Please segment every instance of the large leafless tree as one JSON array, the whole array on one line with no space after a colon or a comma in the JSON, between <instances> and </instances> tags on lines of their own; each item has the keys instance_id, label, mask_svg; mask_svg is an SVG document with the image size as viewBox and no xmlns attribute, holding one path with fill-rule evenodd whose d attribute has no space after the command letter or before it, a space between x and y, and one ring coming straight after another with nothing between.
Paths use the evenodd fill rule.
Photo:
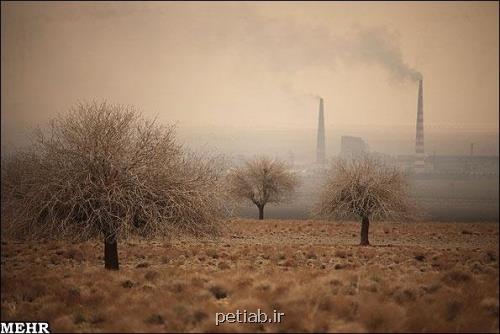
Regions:
<instances>
[{"instance_id":1,"label":"large leafless tree","mask_svg":"<svg viewBox=\"0 0 500 334\"><path fill-rule=\"evenodd\" d=\"M336 161L328 172L326 181L322 187L315 209L316 215L340 219L351 218L355 215L361 219L361 245L369 245L369 225L371 219L408 220L414 218L414 206L409 200L407 186L403 173L395 167L390 167L378 159L366 155L357 159L343 160Z\"/></svg>"},{"instance_id":2,"label":"large leafless tree","mask_svg":"<svg viewBox=\"0 0 500 334\"><path fill-rule=\"evenodd\" d=\"M298 179L296 175L287 165L284 161L263 156L245 162L243 166L232 169L227 176L229 191L235 200L249 200L258 207L260 220L264 219L264 207L270 203L280 203L290 198L298 184Z\"/></svg>"},{"instance_id":3,"label":"large leafless tree","mask_svg":"<svg viewBox=\"0 0 500 334\"><path fill-rule=\"evenodd\" d=\"M133 107L92 102L79 104L68 113L51 121L47 129L37 131L29 148L14 154L2 161L2 229L15 236L38 238L50 238L87 239L99 236L104 237L105 268L118 269L117 239L124 239L133 234L145 237L169 236L173 232L188 232L196 235L217 234L217 222L224 214L223 185L223 167L217 158L202 157L190 153L176 142L174 129L170 126L162 126L142 118Z\"/></svg>"}]
</instances>

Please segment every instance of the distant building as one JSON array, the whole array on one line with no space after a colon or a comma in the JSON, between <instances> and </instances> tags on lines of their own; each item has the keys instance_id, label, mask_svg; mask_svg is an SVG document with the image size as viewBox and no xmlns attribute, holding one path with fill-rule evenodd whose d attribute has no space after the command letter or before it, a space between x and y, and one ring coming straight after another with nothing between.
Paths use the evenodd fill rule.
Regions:
<instances>
[{"instance_id":1,"label":"distant building","mask_svg":"<svg viewBox=\"0 0 500 334\"><path fill-rule=\"evenodd\" d=\"M419 159L414 155L399 155L390 159L386 159L386 161L394 164L406 171L410 173L424 174L437 176L440 175L444 177L477 176L493 176L498 177L499 161L499 156L482 156L434 155L436 154L425 157L424 164L425 168L417 170L415 162Z\"/></svg>"},{"instance_id":2,"label":"distant building","mask_svg":"<svg viewBox=\"0 0 500 334\"><path fill-rule=\"evenodd\" d=\"M431 156L426 158L426 163L432 165L434 173L447 174L457 174L480 175L498 175L499 161L499 156L447 156L443 155L441 156Z\"/></svg>"},{"instance_id":3,"label":"distant building","mask_svg":"<svg viewBox=\"0 0 500 334\"><path fill-rule=\"evenodd\" d=\"M368 152L368 146L363 139L359 137L347 136L341 136L341 148L340 157L347 158L358 157Z\"/></svg>"}]
</instances>

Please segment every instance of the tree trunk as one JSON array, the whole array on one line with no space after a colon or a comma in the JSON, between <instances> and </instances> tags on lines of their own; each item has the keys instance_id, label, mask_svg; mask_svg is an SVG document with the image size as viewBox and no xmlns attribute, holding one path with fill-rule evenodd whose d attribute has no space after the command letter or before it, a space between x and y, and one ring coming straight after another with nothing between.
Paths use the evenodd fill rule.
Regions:
<instances>
[{"instance_id":1,"label":"tree trunk","mask_svg":"<svg viewBox=\"0 0 500 334\"><path fill-rule=\"evenodd\" d=\"M116 236L108 235L106 237L105 235L104 246L104 253L105 269L112 270L118 270L119 268L117 242Z\"/></svg>"},{"instance_id":2,"label":"tree trunk","mask_svg":"<svg viewBox=\"0 0 500 334\"><path fill-rule=\"evenodd\" d=\"M259 220L263 220L264 218L264 205L260 205L258 206L259 212Z\"/></svg>"},{"instance_id":3,"label":"tree trunk","mask_svg":"<svg viewBox=\"0 0 500 334\"><path fill-rule=\"evenodd\" d=\"M369 240L368 236L369 232L369 218L367 217L362 217L361 232L361 240L360 245L369 245Z\"/></svg>"}]
</instances>

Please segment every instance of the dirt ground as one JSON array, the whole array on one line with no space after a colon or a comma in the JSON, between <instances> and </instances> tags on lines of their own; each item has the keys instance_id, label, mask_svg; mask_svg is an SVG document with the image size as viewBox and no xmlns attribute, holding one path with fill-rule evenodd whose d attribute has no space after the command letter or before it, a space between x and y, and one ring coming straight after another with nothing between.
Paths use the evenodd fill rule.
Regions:
<instances>
[{"instance_id":1,"label":"dirt ground","mask_svg":"<svg viewBox=\"0 0 500 334\"><path fill-rule=\"evenodd\" d=\"M122 241L118 244L121 268L118 272L105 271L102 260L103 246L96 241L73 244L53 241L45 243L33 242L24 243L3 239L1 247L1 321L26 320L48 321L53 331L131 332L228 331L298 332L302 331L329 332L407 331L418 332L499 332L499 223L373 223L370 232L371 247L359 247L359 225L355 223L338 223L304 220L233 220L227 222L223 236L215 240L195 240L186 238L169 241ZM215 326L216 312L257 312L257 308L271 315L274 310L285 313L281 323L226 323Z\"/></svg>"}]
</instances>

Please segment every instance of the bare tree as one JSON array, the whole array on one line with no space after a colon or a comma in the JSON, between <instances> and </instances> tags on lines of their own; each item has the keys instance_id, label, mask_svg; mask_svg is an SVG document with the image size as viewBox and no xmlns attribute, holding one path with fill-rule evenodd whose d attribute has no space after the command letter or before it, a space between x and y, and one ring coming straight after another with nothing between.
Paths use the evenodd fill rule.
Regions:
<instances>
[{"instance_id":1,"label":"bare tree","mask_svg":"<svg viewBox=\"0 0 500 334\"><path fill-rule=\"evenodd\" d=\"M2 162L2 221L8 221L1 228L12 235L35 238L62 238L83 240L99 236L104 236L105 269L119 269L117 245L118 238L124 239L133 234L145 237L158 237L169 236L173 232L187 232L196 235L216 235L218 222L225 212L223 196L223 166L217 158L201 157L189 152L175 141L174 127L161 126L152 121L142 120L135 108L94 102L79 104L68 113L51 121L46 131L37 130L30 148L16 153Z\"/></svg>"},{"instance_id":2,"label":"bare tree","mask_svg":"<svg viewBox=\"0 0 500 334\"><path fill-rule=\"evenodd\" d=\"M361 245L369 245L368 231L371 219L413 219L414 206L408 201L407 186L403 173L396 168L388 166L373 157L365 156L358 159L346 160L339 160L332 167L328 173L326 181L319 196L319 200L314 210L316 215L342 219L356 216L361 218Z\"/></svg>"},{"instance_id":3,"label":"bare tree","mask_svg":"<svg viewBox=\"0 0 500 334\"><path fill-rule=\"evenodd\" d=\"M259 220L264 219L264 208L267 203L280 203L288 199L293 193L298 183L298 179L294 172L289 169L285 162L279 160L266 157L258 157L254 159L246 162L243 166L230 170L227 177L228 180L229 192L235 200L249 200L259 208Z\"/></svg>"}]
</instances>

